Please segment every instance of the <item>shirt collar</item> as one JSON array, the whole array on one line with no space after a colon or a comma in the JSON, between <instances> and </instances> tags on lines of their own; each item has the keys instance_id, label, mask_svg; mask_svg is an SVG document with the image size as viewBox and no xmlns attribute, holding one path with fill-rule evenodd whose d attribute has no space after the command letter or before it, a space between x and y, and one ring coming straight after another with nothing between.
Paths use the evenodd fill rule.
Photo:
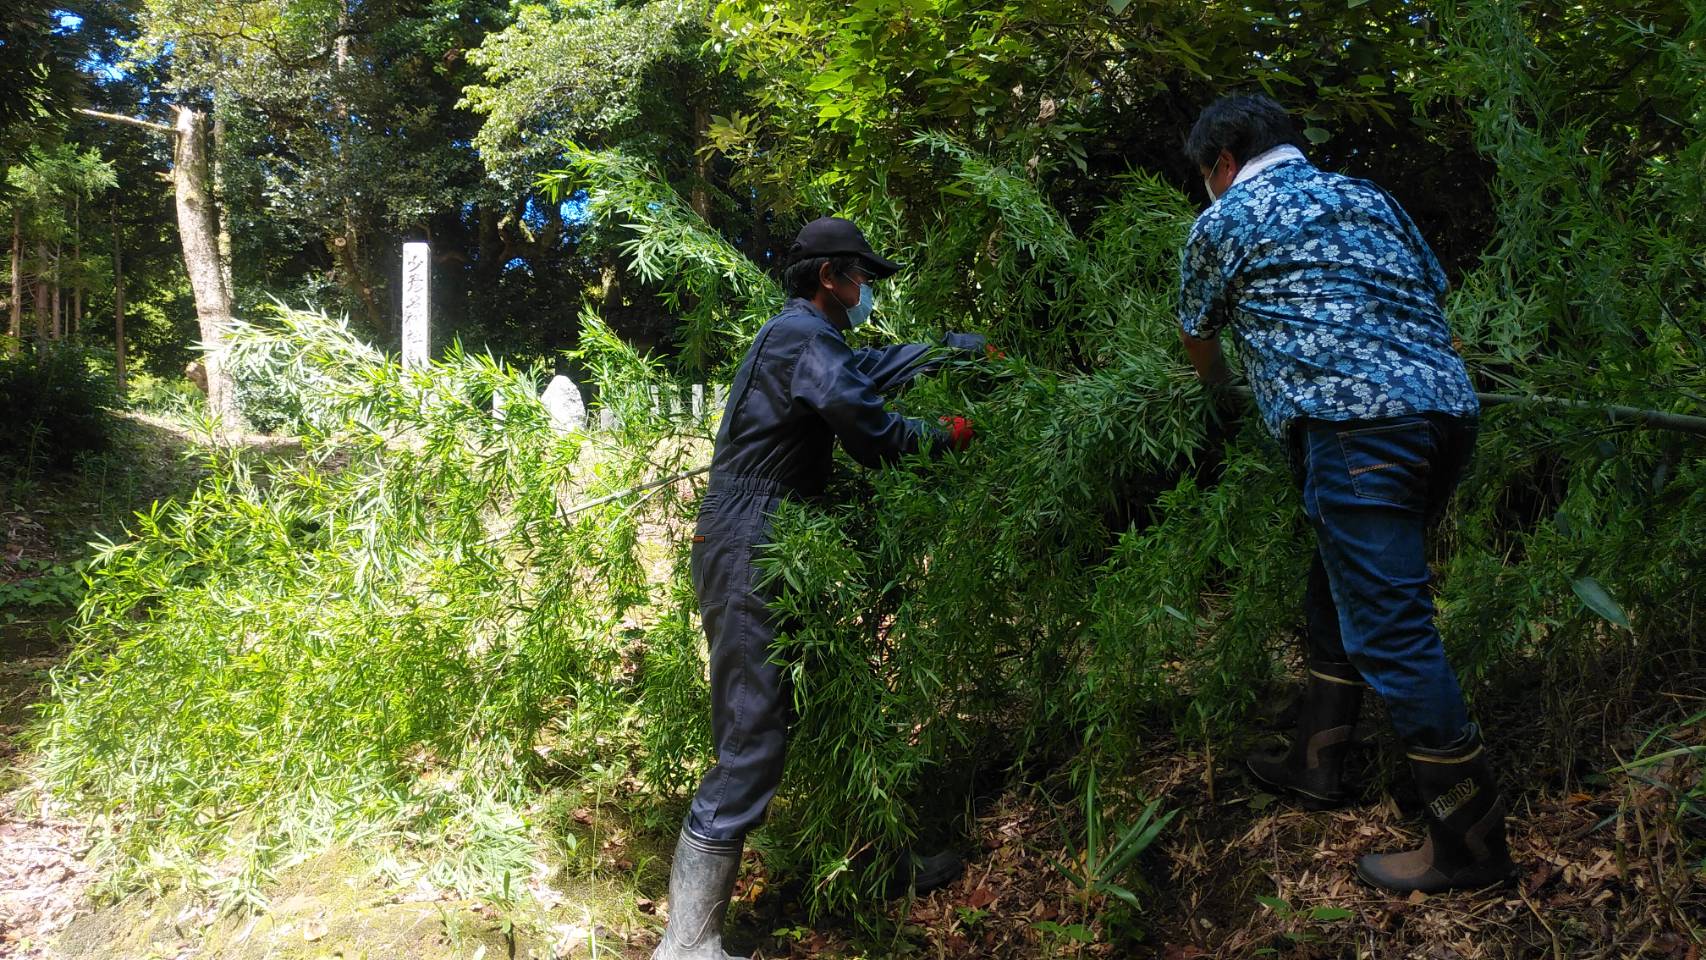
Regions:
<instances>
[{"instance_id":1,"label":"shirt collar","mask_svg":"<svg viewBox=\"0 0 1706 960\"><path fill-rule=\"evenodd\" d=\"M1269 168L1287 161L1307 159L1300 149L1290 144L1282 144L1257 155L1241 166L1233 181L1234 186L1254 177Z\"/></svg>"},{"instance_id":2,"label":"shirt collar","mask_svg":"<svg viewBox=\"0 0 1706 960\"><path fill-rule=\"evenodd\" d=\"M802 310L807 314L818 319L845 341L845 331L840 330L816 304L808 299L800 297L793 297L787 305L789 308Z\"/></svg>"}]
</instances>

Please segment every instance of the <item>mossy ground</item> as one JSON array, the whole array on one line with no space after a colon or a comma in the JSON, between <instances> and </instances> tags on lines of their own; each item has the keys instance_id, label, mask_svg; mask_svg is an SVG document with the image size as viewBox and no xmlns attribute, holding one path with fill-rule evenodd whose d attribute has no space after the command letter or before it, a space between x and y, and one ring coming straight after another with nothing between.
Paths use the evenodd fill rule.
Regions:
<instances>
[{"instance_id":1,"label":"mossy ground","mask_svg":"<svg viewBox=\"0 0 1706 960\"><path fill-rule=\"evenodd\" d=\"M193 957L223 960L381 960L448 960L478 956L544 958L590 953L591 928L584 923L587 916L624 913L614 898L621 892L592 880L568 887L586 899L569 896L553 911L534 905L505 910L477 901L443 897L434 891L379 883L358 854L340 850L314 857L284 872L269 891L270 901L265 910L216 914L203 902L181 894L153 897L137 895L75 919L52 944L57 955L72 960L107 958Z\"/></svg>"}]
</instances>

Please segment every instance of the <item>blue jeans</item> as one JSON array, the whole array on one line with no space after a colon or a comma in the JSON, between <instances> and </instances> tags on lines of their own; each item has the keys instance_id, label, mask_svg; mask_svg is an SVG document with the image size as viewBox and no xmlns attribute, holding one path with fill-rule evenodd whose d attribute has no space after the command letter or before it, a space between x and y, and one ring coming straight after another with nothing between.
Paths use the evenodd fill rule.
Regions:
<instances>
[{"instance_id":1,"label":"blue jeans","mask_svg":"<svg viewBox=\"0 0 1706 960\"><path fill-rule=\"evenodd\" d=\"M1424 545L1428 524L1444 508L1474 448L1477 422L1437 413L1376 420L1348 421L1299 420L1290 425L1290 450L1306 513L1318 537L1307 598L1309 656L1318 660L1349 661L1384 701L1397 733L1408 744L1438 748L1457 740L1468 723L1466 706L1436 629Z\"/></svg>"}]
</instances>

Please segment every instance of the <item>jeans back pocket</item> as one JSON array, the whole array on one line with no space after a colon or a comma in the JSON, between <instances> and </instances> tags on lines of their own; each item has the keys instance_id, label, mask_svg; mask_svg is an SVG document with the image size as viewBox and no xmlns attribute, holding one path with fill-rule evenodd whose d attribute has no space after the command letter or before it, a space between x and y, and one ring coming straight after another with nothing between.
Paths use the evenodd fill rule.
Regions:
<instances>
[{"instance_id":1,"label":"jeans back pocket","mask_svg":"<svg viewBox=\"0 0 1706 960\"><path fill-rule=\"evenodd\" d=\"M1418 417L1372 426L1340 431L1338 440L1353 492L1359 498L1420 509L1426 506L1434 444L1433 427L1424 419Z\"/></svg>"}]
</instances>

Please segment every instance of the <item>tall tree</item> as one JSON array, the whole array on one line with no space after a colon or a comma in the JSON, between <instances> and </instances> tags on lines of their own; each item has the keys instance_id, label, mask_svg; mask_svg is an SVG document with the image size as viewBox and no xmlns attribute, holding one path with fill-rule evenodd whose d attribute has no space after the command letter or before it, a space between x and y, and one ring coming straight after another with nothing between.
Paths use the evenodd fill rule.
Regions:
<instances>
[{"instance_id":1,"label":"tall tree","mask_svg":"<svg viewBox=\"0 0 1706 960\"><path fill-rule=\"evenodd\" d=\"M7 168L33 145L47 145L56 140L76 96L79 80L66 44L54 31L59 5L38 0L12 0L0 12L0 51L4 51L7 68L0 71L0 195L7 189Z\"/></svg>"},{"instance_id":2,"label":"tall tree","mask_svg":"<svg viewBox=\"0 0 1706 960\"><path fill-rule=\"evenodd\" d=\"M115 212L111 220L114 330L115 382L121 394L127 389L127 364L124 326L125 312L125 294L123 264L123 238Z\"/></svg>"},{"instance_id":3,"label":"tall tree","mask_svg":"<svg viewBox=\"0 0 1706 960\"><path fill-rule=\"evenodd\" d=\"M714 125L746 103L742 80L721 69L707 47L710 4L665 2L628 3L615 0L566 0L552 4L523 6L512 25L490 36L469 58L485 72L466 89L466 103L486 119L474 141L488 170L499 183L522 187L544 170L565 166L576 147L619 149L650 158L662 175L680 187L695 212L741 242L750 255L762 262L769 253L769 194L731 188L729 163L719 162L708 136ZM588 251L600 267L601 309L607 323L644 346L671 341L676 312L650 282L628 274L628 258L594 231Z\"/></svg>"},{"instance_id":4,"label":"tall tree","mask_svg":"<svg viewBox=\"0 0 1706 960\"><path fill-rule=\"evenodd\" d=\"M172 180L183 261L194 293L211 414L223 430L234 431L242 424L227 363L227 330L234 317L230 272L221 238L220 217L216 206L207 113L181 104L175 108L177 121L173 128L134 118L83 110L85 114L154 130L172 138L173 152Z\"/></svg>"},{"instance_id":5,"label":"tall tree","mask_svg":"<svg viewBox=\"0 0 1706 960\"><path fill-rule=\"evenodd\" d=\"M54 148L32 150L22 163L9 168L5 203L0 208L10 207L13 223L13 285L19 292L14 294L13 324L21 327L21 297L26 273L33 278L37 339L59 339L65 331L65 309L74 298L63 297L62 283L82 284L105 269L104 257L85 259L75 236L81 205L115 185L114 168L93 150L83 150L67 143ZM36 255L27 261L23 250L32 245ZM65 251L66 240L72 240L71 253Z\"/></svg>"},{"instance_id":6,"label":"tall tree","mask_svg":"<svg viewBox=\"0 0 1706 960\"><path fill-rule=\"evenodd\" d=\"M12 219L12 227L10 257L10 290L8 335L14 342L21 337L21 333L23 278L22 211L14 208Z\"/></svg>"}]
</instances>

